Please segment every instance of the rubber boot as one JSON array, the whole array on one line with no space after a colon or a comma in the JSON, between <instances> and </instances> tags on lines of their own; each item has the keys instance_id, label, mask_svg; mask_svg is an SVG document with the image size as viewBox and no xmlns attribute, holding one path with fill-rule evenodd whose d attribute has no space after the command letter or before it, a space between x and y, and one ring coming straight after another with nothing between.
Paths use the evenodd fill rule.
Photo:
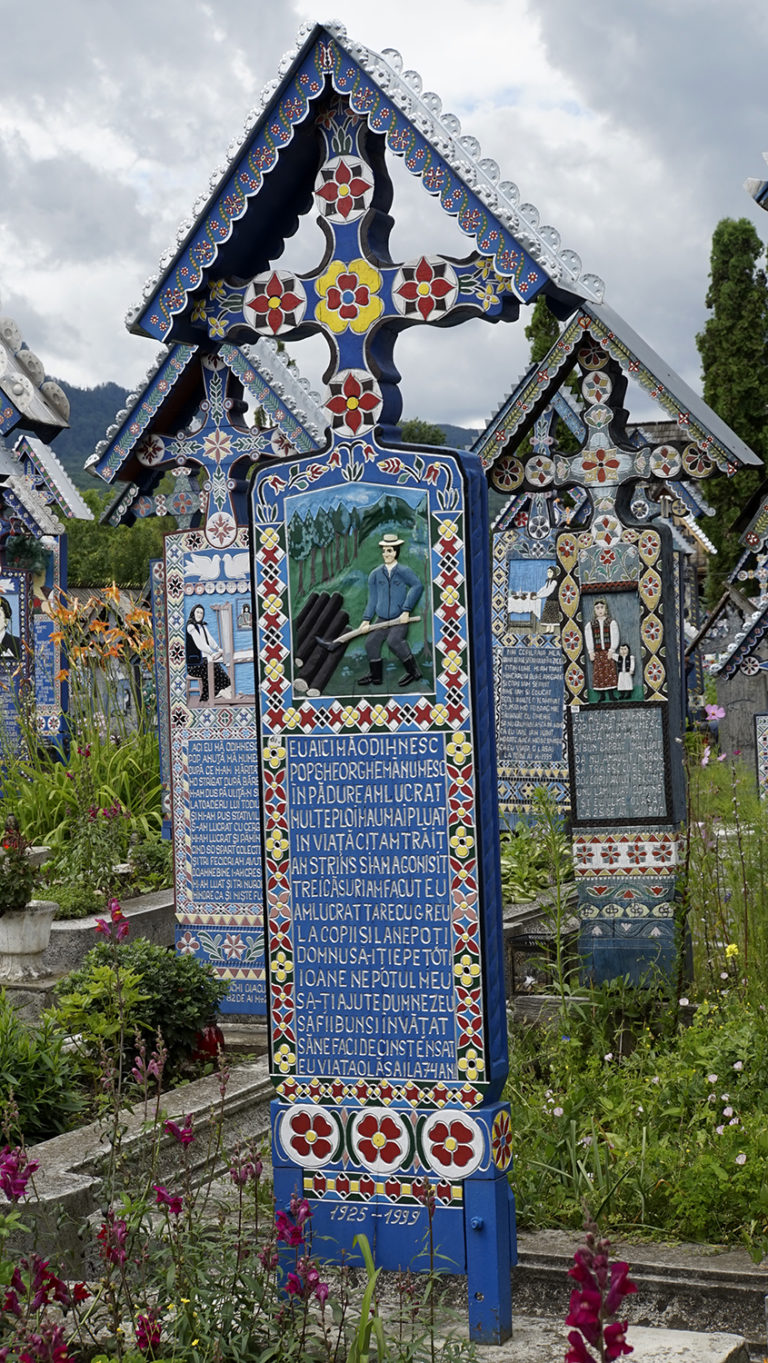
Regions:
<instances>
[{"instance_id":1,"label":"rubber boot","mask_svg":"<svg viewBox=\"0 0 768 1363\"><path fill-rule=\"evenodd\" d=\"M408 658L404 660L406 671L403 676L399 679L398 685L401 687L407 686L413 681L422 680L422 675L414 657L411 653Z\"/></svg>"},{"instance_id":2,"label":"rubber boot","mask_svg":"<svg viewBox=\"0 0 768 1363\"><path fill-rule=\"evenodd\" d=\"M383 662L381 659L375 660L370 660L370 670L368 674L358 679L358 685L381 685L383 678Z\"/></svg>"}]
</instances>

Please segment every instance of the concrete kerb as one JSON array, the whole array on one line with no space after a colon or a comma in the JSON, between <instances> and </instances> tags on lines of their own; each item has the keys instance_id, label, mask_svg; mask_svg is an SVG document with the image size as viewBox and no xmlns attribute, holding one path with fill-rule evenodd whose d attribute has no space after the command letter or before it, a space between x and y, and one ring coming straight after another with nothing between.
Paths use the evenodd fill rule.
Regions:
<instances>
[{"instance_id":1,"label":"concrete kerb","mask_svg":"<svg viewBox=\"0 0 768 1363\"><path fill-rule=\"evenodd\" d=\"M82 1232L88 1219L100 1211L105 1194L104 1181L110 1156L109 1120L98 1121L31 1147L30 1154L41 1165L34 1177L35 1197L24 1204L24 1220L32 1222L39 1252L64 1260L74 1277L87 1270L89 1234ZM217 1074L165 1093L161 1105L164 1118L182 1119L191 1113L196 1139L191 1149L193 1177L200 1181L210 1173L209 1156L218 1120L223 1122L225 1151L237 1140L257 1138L269 1152L269 1103L273 1095L266 1059L231 1069L223 1099ZM121 1160L140 1167L150 1151L151 1132L146 1131L143 1105L120 1115ZM175 1184L179 1167L179 1146L172 1136L162 1137L155 1177ZM226 1165L220 1159L214 1172L220 1175Z\"/></svg>"}]
</instances>

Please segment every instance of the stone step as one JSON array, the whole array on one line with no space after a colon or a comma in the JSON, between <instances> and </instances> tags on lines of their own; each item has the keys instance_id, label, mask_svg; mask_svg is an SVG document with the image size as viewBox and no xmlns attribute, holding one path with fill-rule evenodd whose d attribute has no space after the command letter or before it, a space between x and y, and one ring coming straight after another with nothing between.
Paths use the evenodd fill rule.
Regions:
<instances>
[{"instance_id":1,"label":"stone step","mask_svg":"<svg viewBox=\"0 0 768 1363\"><path fill-rule=\"evenodd\" d=\"M698 1245L637 1244L617 1239L612 1241L611 1258L630 1263L630 1276L639 1291L625 1302L624 1311L632 1327L659 1328L675 1331L698 1331L704 1334L735 1333L747 1340L751 1355L762 1360L766 1353L765 1297L768 1290L768 1261L756 1266L745 1250ZM523 1316L546 1316L554 1321L564 1320L573 1284L566 1274L582 1237L579 1232L521 1232L518 1238L518 1265L513 1271L513 1311Z\"/></svg>"},{"instance_id":2,"label":"stone step","mask_svg":"<svg viewBox=\"0 0 768 1363\"><path fill-rule=\"evenodd\" d=\"M632 1363L749 1363L749 1352L744 1337L728 1333L706 1333L631 1326L626 1339L634 1350L630 1356ZM477 1352L480 1363L562 1363L568 1344L568 1329L564 1325L536 1317L515 1317L513 1339L500 1346L484 1347Z\"/></svg>"}]
</instances>

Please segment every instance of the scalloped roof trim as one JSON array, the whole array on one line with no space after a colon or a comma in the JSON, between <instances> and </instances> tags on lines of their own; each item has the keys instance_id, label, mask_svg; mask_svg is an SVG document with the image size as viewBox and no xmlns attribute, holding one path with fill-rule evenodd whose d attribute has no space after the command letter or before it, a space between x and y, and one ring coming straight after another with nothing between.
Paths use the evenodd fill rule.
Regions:
<instances>
[{"instance_id":1,"label":"scalloped roof trim","mask_svg":"<svg viewBox=\"0 0 768 1363\"><path fill-rule=\"evenodd\" d=\"M196 225L235 167L247 141L269 109L284 80L314 38L325 32L374 79L390 101L404 114L478 198L544 270L556 285L599 304L605 293L604 281L596 274L582 272L582 262L577 252L561 248L560 232L548 224L540 225L540 215L534 204L521 201L520 190L512 181L502 180L500 168L492 158L483 157L480 144L473 136L463 134L459 117L442 109L442 100L432 91L423 92L421 76L414 70L403 71L403 58L397 49L387 48L380 54L349 38L345 25L334 20L320 24L309 22L300 27L295 44L285 52L278 65L278 77L267 82L246 118L241 136L231 140L223 161L211 172L208 189L196 197L191 212L178 225L175 244L161 255L157 272L145 281L141 302L130 309L125 318L126 327L132 328L193 233Z\"/></svg>"}]
</instances>

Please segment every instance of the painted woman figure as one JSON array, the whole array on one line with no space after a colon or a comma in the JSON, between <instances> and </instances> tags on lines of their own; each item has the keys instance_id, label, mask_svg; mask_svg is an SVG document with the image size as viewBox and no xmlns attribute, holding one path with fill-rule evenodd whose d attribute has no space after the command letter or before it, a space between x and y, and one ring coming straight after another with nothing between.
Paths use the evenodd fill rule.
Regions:
<instances>
[{"instance_id":1,"label":"painted woman figure","mask_svg":"<svg viewBox=\"0 0 768 1363\"><path fill-rule=\"evenodd\" d=\"M12 615L11 603L4 597L0 596L0 668L16 668L21 658L21 650L19 638L11 633Z\"/></svg>"},{"instance_id":2,"label":"painted woman figure","mask_svg":"<svg viewBox=\"0 0 768 1363\"><path fill-rule=\"evenodd\" d=\"M199 679L201 683L200 701L204 704L209 700L208 683L208 660L213 659L214 696L217 696L231 685L229 675L219 660L223 657L222 650L210 632L205 621L205 607L201 604L196 604L191 610L186 629L185 645L187 673L190 677Z\"/></svg>"},{"instance_id":3,"label":"painted woman figure","mask_svg":"<svg viewBox=\"0 0 768 1363\"><path fill-rule=\"evenodd\" d=\"M634 685L635 659L626 643L620 643L616 663L618 675L616 698L620 700L630 700Z\"/></svg>"},{"instance_id":4,"label":"painted woman figure","mask_svg":"<svg viewBox=\"0 0 768 1363\"><path fill-rule=\"evenodd\" d=\"M559 624L559 606L557 592L557 575L555 567L551 566L547 570L547 575L544 585L537 594L543 601L540 617L540 622L544 633L553 633Z\"/></svg>"},{"instance_id":5,"label":"painted woman figure","mask_svg":"<svg viewBox=\"0 0 768 1363\"><path fill-rule=\"evenodd\" d=\"M618 672L616 662L619 646L619 628L617 623L610 615L606 600L602 598L595 601L592 620L585 625L585 640L588 654L592 667L592 689L599 693L598 700L607 699L607 693L616 689L618 682Z\"/></svg>"}]
</instances>

